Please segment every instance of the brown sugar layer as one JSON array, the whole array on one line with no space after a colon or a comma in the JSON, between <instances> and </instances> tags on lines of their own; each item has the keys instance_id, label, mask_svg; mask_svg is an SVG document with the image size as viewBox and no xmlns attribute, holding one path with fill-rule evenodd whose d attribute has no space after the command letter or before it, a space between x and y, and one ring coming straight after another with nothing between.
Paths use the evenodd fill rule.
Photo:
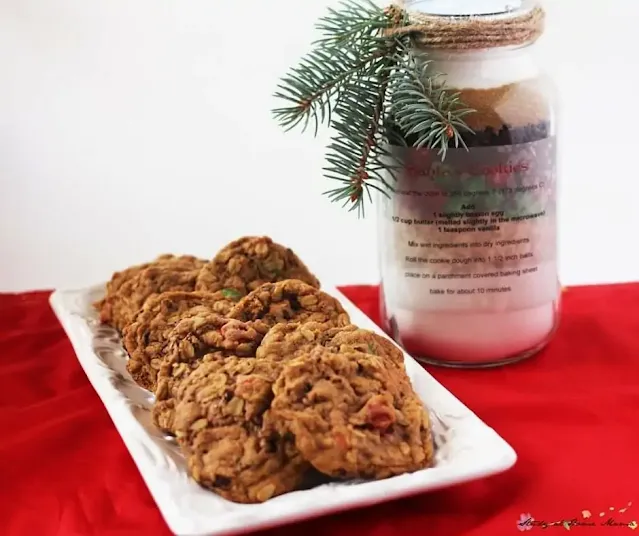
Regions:
<instances>
[{"instance_id":1,"label":"brown sugar layer","mask_svg":"<svg viewBox=\"0 0 639 536\"><path fill-rule=\"evenodd\" d=\"M460 99L465 106L476 111L463 118L469 127L475 130L482 130L488 127L498 130L504 125L515 128L546 122L550 119L552 113L547 97L539 90L537 83L533 84L524 82L505 85L496 88L478 89L470 88L454 90L460 92Z\"/></svg>"},{"instance_id":2,"label":"brown sugar layer","mask_svg":"<svg viewBox=\"0 0 639 536\"><path fill-rule=\"evenodd\" d=\"M464 116L464 120L474 133L459 132L467 147L496 146L510 145L536 141L548 138L552 133L552 110L548 100L535 83L520 82L494 88L482 89L470 88L450 90L460 93L460 101L474 112ZM405 141L410 145L414 145L415 139L408 137ZM449 147L455 147L452 138Z\"/></svg>"}]
</instances>

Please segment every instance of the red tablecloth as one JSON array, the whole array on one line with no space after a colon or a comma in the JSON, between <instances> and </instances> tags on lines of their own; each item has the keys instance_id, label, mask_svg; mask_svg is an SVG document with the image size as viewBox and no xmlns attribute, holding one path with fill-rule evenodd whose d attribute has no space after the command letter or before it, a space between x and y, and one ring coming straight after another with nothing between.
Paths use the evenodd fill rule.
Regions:
<instances>
[{"instance_id":1,"label":"red tablecloth","mask_svg":"<svg viewBox=\"0 0 639 536\"><path fill-rule=\"evenodd\" d=\"M520 514L530 514L539 522L577 519L596 526L573 525L570 531L586 534L630 534L627 524L639 517L639 284L572 288L565 294L562 325L551 347L532 360L496 370L466 371L429 368L436 377L509 442L519 454L517 466L502 475L438 492L272 530L264 535L358 535L375 536L425 534L438 536L515 535ZM0 296L0 532L1 536L160 535L170 533L108 416L86 378L63 331L49 308L47 292ZM371 317L378 319L375 287L349 287L343 291ZM607 520L626 526L601 525ZM554 526L549 531L565 531L566 527Z\"/></svg>"}]
</instances>

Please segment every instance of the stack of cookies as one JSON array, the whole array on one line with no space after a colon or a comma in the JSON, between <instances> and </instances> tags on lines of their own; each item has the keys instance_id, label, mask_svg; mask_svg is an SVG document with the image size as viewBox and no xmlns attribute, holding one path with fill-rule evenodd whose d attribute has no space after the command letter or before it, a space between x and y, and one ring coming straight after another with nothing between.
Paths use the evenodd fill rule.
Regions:
<instances>
[{"instance_id":1,"label":"stack of cookies","mask_svg":"<svg viewBox=\"0 0 639 536\"><path fill-rule=\"evenodd\" d=\"M151 262L116 273L108 283L105 298L96 304L102 322L119 330L129 356L127 367L135 382L154 393L153 422L168 435L175 437L187 460L189 472L199 484L234 502L256 503L327 480L380 479L429 467L433 460L433 446L428 415L405 372L402 352L390 340L351 324L349 316L336 299L320 290L320 283L293 251L265 237L244 237L227 245L209 262L190 256L164 255Z\"/></svg>"}]
</instances>

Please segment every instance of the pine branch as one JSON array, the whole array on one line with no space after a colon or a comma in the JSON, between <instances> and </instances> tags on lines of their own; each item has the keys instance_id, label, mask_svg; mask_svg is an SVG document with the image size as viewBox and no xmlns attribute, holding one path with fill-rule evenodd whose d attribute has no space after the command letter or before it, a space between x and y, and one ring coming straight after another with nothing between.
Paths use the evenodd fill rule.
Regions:
<instances>
[{"instance_id":1,"label":"pine branch","mask_svg":"<svg viewBox=\"0 0 639 536\"><path fill-rule=\"evenodd\" d=\"M279 86L280 90L275 96L294 103L294 105L273 110L275 117L286 130L291 130L304 121L302 131L307 130L310 119L314 120L316 134L320 123L330 122L331 105L342 86L365 71L370 64L381 57L381 53L372 49L367 56L359 57L360 49L356 52L347 48L343 44L333 48L320 48L312 51L288 77L284 78Z\"/></svg>"},{"instance_id":2,"label":"pine branch","mask_svg":"<svg viewBox=\"0 0 639 536\"><path fill-rule=\"evenodd\" d=\"M316 28L323 31L324 36L314 44L324 44L339 45L351 41L358 41L362 39L379 39L378 31L389 28L389 18L386 12L369 0L363 0L359 3L352 0L343 0L341 4L341 11L329 9L329 16L321 18ZM387 40L381 37L382 42Z\"/></svg>"},{"instance_id":3,"label":"pine branch","mask_svg":"<svg viewBox=\"0 0 639 536\"><path fill-rule=\"evenodd\" d=\"M321 123L330 122L331 109L334 105L340 89L352 79L362 76L370 65L386 53L384 46L387 39L381 37L381 31L391 25L386 13L369 0L365 0L363 5L351 0L343 0L341 11L329 9L329 15L321 19L316 27L323 32L323 37L314 43L315 47L278 85L279 91L274 96L294 104L273 110L275 118L288 131L303 123L302 131L306 130L311 119L315 122L315 135Z\"/></svg>"},{"instance_id":4,"label":"pine branch","mask_svg":"<svg viewBox=\"0 0 639 536\"><path fill-rule=\"evenodd\" d=\"M414 140L410 145L416 148L437 149L443 160L451 142L456 147L466 147L459 131L473 132L464 122L462 118L475 111L462 105L459 93L449 93L439 74L430 72L430 63L427 59L416 54L409 48L401 44L397 58L398 68L393 80L393 100L390 112L397 126L406 138Z\"/></svg>"},{"instance_id":5,"label":"pine branch","mask_svg":"<svg viewBox=\"0 0 639 536\"><path fill-rule=\"evenodd\" d=\"M389 196L400 162L394 162L388 144L437 149L444 159L449 145L465 146L459 130L469 130L462 118L473 111L463 107L457 94L450 94L434 73L428 72L429 63L418 59L412 50L409 36L393 37L386 34L385 30L409 24L406 14L397 8L380 9L369 0L342 0L341 10L329 10L329 14L320 20L317 26L323 33L312 51L282 81L275 96L289 102L288 106L273 110L275 117L287 131L303 123L303 131L313 119L316 133L320 123L327 123L334 131L326 158L329 165L324 168L326 177L340 184L325 193L333 202L340 202L363 215L365 198L372 200L372 191Z\"/></svg>"},{"instance_id":6,"label":"pine branch","mask_svg":"<svg viewBox=\"0 0 639 536\"><path fill-rule=\"evenodd\" d=\"M335 111L339 119L334 126L336 133L329 147L328 161L334 165L325 169L326 177L341 181L341 186L324 193L333 201L344 201L344 206L351 205L350 210L357 210L360 216L364 215L364 202L366 197L372 202L372 189L386 195L392 188L387 176L389 152L384 148L385 128L385 119L388 107L388 90L393 60L392 53L386 55L373 66L370 78L344 88L344 94ZM341 157L345 158L349 165L345 166Z\"/></svg>"}]
</instances>

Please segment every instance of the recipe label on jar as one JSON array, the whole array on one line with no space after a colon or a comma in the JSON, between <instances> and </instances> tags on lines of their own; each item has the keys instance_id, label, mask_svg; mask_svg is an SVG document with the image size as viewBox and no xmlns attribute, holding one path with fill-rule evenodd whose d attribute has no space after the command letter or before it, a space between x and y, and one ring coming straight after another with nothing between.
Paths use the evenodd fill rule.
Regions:
<instances>
[{"instance_id":1,"label":"recipe label on jar","mask_svg":"<svg viewBox=\"0 0 639 536\"><path fill-rule=\"evenodd\" d=\"M420 300L420 306L429 309L462 309L479 307L498 310L521 309L555 300L558 294L557 265L555 137L539 141L507 146L449 149L444 160L433 150L394 147L396 158L402 163L390 199L383 200L380 220L382 273L385 291L390 292L397 300L408 304Z\"/></svg>"}]
</instances>

